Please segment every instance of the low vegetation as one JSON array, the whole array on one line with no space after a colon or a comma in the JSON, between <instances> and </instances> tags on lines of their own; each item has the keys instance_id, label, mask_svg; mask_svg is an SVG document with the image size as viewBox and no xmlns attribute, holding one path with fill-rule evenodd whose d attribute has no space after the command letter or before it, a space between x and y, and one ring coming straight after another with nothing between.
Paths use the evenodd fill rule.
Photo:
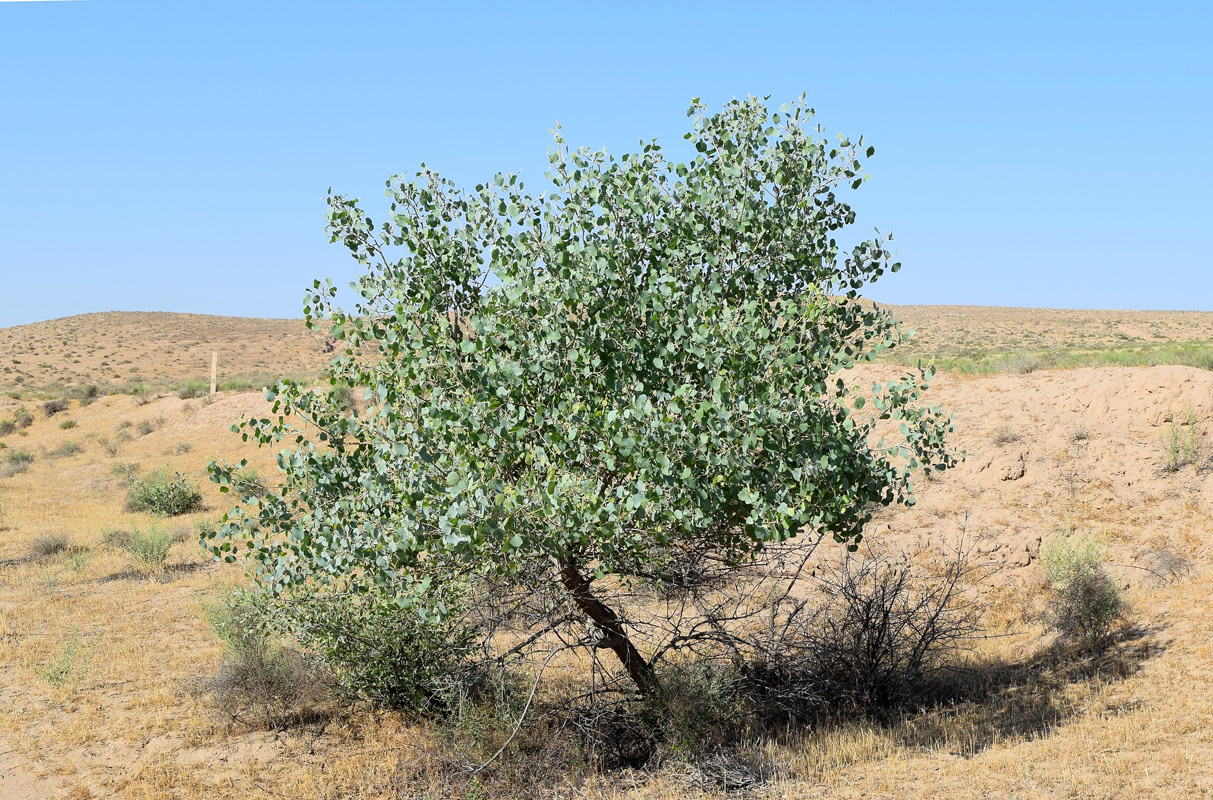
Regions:
<instances>
[{"instance_id":1,"label":"low vegetation","mask_svg":"<svg viewBox=\"0 0 1213 800\"><path fill-rule=\"evenodd\" d=\"M162 516L174 516L200 511L203 507L203 495L195 480L182 472L162 469L145 476L137 476L130 478L128 486L127 506L130 511L140 511Z\"/></svg>"},{"instance_id":2,"label":"low vegetation","mask_svg":"<svg viewBox=\"0 0 1213 800\"><path fill-rule=\"evenodd\" d=\"M1092 649L1102 648L1117 624L1124 620L1127 608L1122 592L1104 567L1102 548L1096 540L1089 538L1057 537L1042 551L1042 559L1050 593L1049 622L1064 636Z\"/></svg>"}]
</instances>

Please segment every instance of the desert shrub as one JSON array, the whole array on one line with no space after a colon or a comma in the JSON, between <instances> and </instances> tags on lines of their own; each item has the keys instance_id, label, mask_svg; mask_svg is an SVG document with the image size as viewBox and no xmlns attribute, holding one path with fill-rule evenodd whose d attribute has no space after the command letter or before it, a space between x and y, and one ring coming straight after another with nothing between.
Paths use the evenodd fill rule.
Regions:
<instances>
[{"instance_id":1,"label":"desert shrub","mask_svg":"<svg viewBox=\"0 0 1213 800\"><path fill-rule=\"evenodd\" d=\"M108 528L102 531L101 538L103 546L123 550L125 550L132 539L132 533L128 530Z\"/></svg>"},{"instance_id":2,"label":"desert shrub","mask_svg":"<svg viewBox=\"0 0 1213 800\"><path fill-rule=\"evenodd\" d=\"M259 474L255 468L247 466L231 472L231 485L242 497L264 497L268 491Z\"/></svg>"},{"instance_id":3,"label":"desert shrub","mask_svg":"<svg viewBox=\"0 0 1213 800\"><path fill-rule=\"evenodd\" d=\"M750 702L754 713L768 722L855 713L883 716L944 686L943 676L958 667L963 650L980 632L980 609L972 589L987 567L972 563L968 549L960 548L936 570L914 569L906 561L877 553L847 554L838 565L825 565L815 581L820 604L811 608L807 598L782 615L784 622L752 640L754 656L749 659L737 689Z\"/></svg>"},{"instance_id":4,"label":"desert shrub","mask_svg":"<svg viewBox=\"0 0 1213 800\"><path fill-rule=\"evenodd\" d=\"M1191 574L1193 566L1191 559L1181 553L1167 547L1150 547L1138 555L1145 569L1149 571L1155 585L1165 585Z\"/></svg>"},{"instance_id":5,"label":"desert shrub","mask_svg":"<svg viewBox=\"0 0 1213 800\"><path fill-rule=\"evenodd\" d=\"M55 688L61 688L78 683L88 671L91 659L91 655L76 631L72 631L69 637L61 643L54 657L48 662L35 668L36 672L50 685Z\"/></svg>"},{"instance_id":6,"label":"desert shrub","mask_svg":"<svg viewBox=\"0 0 1213 800\"><path fill-rule=\"evenodd\" d=\"M193 450L192 444L187 442L182 442L175 445L173 452L177 455L187 454Z\"/></svg>"},{"instance_id":7,"label":"desert shrub","mask_svg":"<svg viewBox=\"0 0 1213 800\"><path fill-rule=\"evenodd\" d=\"M1038 356L1028 353L1017 353L999 359L995 364L995 371L1027 374L1042 368L1043 363Z\"/></svg>"},{"instance_id":8,"label":"desert shrub","mask_svg":"<svg viewBox=\"0 0 1213 800\"><path fill-rule=\"evenodd\" d=\"M207 621L225 646L224 660L210 686L220 704L230 711L249 705L263 707L268 711L281 713L294 708L320 690L321 685L316 672L299 652L280 643L267 624L266 598L238 590L223 595L206 607Z\"/></svg>"},{"instance_id":9,"label":"desert shrub","mask_svg":"<svg viewBox=\"0 0 1213 800\"><path fill-rule=\"evenodd\" d=\"M15 450L11 450L6 454L2 463L0 463L0 478L5 478L25 472L33 462L35 458L33 454L27 451Z\"/></svg>"},{"instance_id":10,"label":"desert shrub","mask_svg":"<svg viewBox=\"0 0 1213 800\"><path fill-rule=\"evenodd\" d=\"M994 433L992 437L993 443L998 445L1014 443L1020 441L1020 437L1019 433L1006 426L1000 426Z\"/></svg>"},{"instance_id":11,"label":"desert shrub","mask_svg":"<svg viewBox=\"0 0 1213 800\"><path fill-rule=\"evenodd\" d=\"M159 572L164 566L172 547L179 540L173 533L154 527L142 532L136 527L124 539L121 546L131 560L135 568L140 572L151 573Z\"/></svg>"},{"instance_id":12,"label":"desert shrub","mask_svg":"<svg viewBox=\"0 0 1213 800\"><path fill-rule=\"evenodd\" d=\"M133 423L129 420L123 420L117 425L116 431L122 431L132 427Z\"/></svg>"},{"instance_id":13,"label":"desert shrub","mask_svg":"<svg viewBox=\"0 0 1213 800\"><path fill-rule=\"evenodd\" d=\"M1049 621L1062 636L1090 647L1102 646L1115 625L1126 617L1127 607L1121 589L1104 568L1102 549L1096 540L1059 537L1045 547L1041 555L1050 596L1048 611Z\"/></svg>"},{"instance_id":14,"label":"desert shrub","mask_svg":"<svg viewBox=\"0 0 1213 800\"><path fill-rule=\"evenodd\" d=\"M42 405L42 409L46 417L50 417L65 410L69 407L69 402L64 399L53 399L45 401Z\"/></svg>"},{"instance_id":15,"label":"desert shrub","mask_svg":"<svg viewBox=\"0 0 1213 800\"><path fill-rule=\"evenodd\" d=\"M31 546L31 556L38 558L45 558L64 553L72 549L72 543L70 537L63 533L48 533L37 536Z\"/></svg>"},{"instance_id":16,"label":"desert shrub","mask_svg":"<svg viewBox=\"0 0 1213 800\"><path fill-rule=\"evenodd\" d=\"M187 381L178 389L177 394L180 399L192 399L207 396L209 393L209 384L201 381Z\"/></svg>"},{"instance_id":17,"label":"desert shrub","mask_svg":"<svg viewBox=\"0 0 1213 800\"><path fill-rule=\"evenodd\" d=\"M78 453L83 449L79 443L73 440L69 440L62 443L50 452L50 455L55 458L60 458L69 457Z\"/></svg>"},{"instance_id":18,"label":"desert shrub","mask_svg":"<svg viewBox=\"0 0 1213 800\"><path fill-rule=\"evenodd\" d=\"M142 420L136 427L140 435L147 435L155 431L157 426L150 420Z\"/></svg>"},{"instance_id":19,"label":"desert shrub","mask_svg":"<svg viewBox=\"0 0 1213 800\"><path fill-rule=\"evenodd\" d=\"M59 424L59 428L65 430L71 429L77 427L77 422L72 419L65 419Z\"/></svg>"},{"instance_id":20,"label":"desert shrub","mask_svg":"<svg viewBox=\"0 0 1213 800\"><path fill-rule=\"evenodd\" d=\"M12 421L16 429L24 429L29 427L33 422L33 416L25 407L19 407L14 413Z\"/></svg>"},{"instance_id":21,"label":"desert shrub","mask_svg":"<svg viewBox=\"0 0 1213 800\"><path fill-rule=\"evenodd\" d=\"M1195 412L1189 408L1184 415L1182 423L1173 415L1171 420L1160 436L1160 442L1163 453L1165 471L1174 472L1188 465L1199 465L1200 458L1199 428Z\"/></svg>"},{"instance_id":22,"label":"desert shrub","mask_svg":"<svg viewBox=\"0 0 1213 800\"><path fill-rule=\"evenodd\" d=\"M127 508L132 511L141 511L162 516L173 516L202 510L203 496L195 480L179 471L162 470L158 470L146 477L135 477L130 480L127 501Z\"/></svg>"},{"instance_id":23,"label":"desert shrub","mask_svg":"<svg viewBox=\"0 0 1213 800\"><path fill-rule=\"evenodd\" d=\"M0 420L0 436L8 435L14 432L17 428L16 423L11 420Z\"/></svg>"},{"instance_id":24,"label":"desert shrub","mask_svg":"<svg viewBox=\"0 0 1213 800\"><path fill-rule=\"evenodd\" d=\"M89 405L97 399L101 394L99 388L95 385L90 384L77 390L76 393L79 399L81 406L85 406Z\"/></svg>"},{"instance_id":25,"label":"desert shrub","mask_svg":"<svg viewBox=\"0 0 1213 800\"><path fill-rule=\"evenodd\" d=\"M267 612L266 621L295 640L346 692L382 706L440 711L452 708L474 693L483 676L482 667L473 657L477 650L476 630L458 627L453 619L439 620L399 606L396 602L371 595L340 592L299 590L261 607Z\"/></svg>"}]
</instances>

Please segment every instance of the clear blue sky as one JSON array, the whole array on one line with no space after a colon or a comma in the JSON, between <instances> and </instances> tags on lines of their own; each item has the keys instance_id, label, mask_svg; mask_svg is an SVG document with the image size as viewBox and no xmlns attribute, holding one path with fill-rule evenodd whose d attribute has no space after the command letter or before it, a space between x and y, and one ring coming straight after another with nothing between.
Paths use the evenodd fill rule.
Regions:
<instances>
[{"instance_id":1,"label":"clear blue sky","mask_svg":"<svg viewBox=\"0 0 1213 800\"><path fill-rule=\"evenodd\" d=\"M499 171L519 171L539 189L553 121L563 123L570 142L623 151L645 136L676 142L692 95L716 105L734 96L771 95L776 105L805 92L830 130L867 136L878 148L870 181L854 196L862 225L893 231L905 269L870 292L884 302L1111 308L1213 309L1213 155L1213 5L1206 3L659 3L147 2L0 2L0 326L100 310L167 310L262 316L299 316L303 289L316 276L351 281L355 266L322 233L326 187L362 197L378 212L385 178L426 162L459 182L473 183Z\"/></svg>"}]
</instances>

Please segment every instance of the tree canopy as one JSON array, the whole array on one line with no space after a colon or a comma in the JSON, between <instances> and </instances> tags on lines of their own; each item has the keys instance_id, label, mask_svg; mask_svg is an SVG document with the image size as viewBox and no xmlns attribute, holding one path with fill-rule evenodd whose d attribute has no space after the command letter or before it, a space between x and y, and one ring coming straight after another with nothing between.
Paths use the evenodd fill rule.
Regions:
<instances>
[{"instance_id":1,"label":"tree canopy","mask_svg":"<svg viewBox=\"0 0 1213 800\"><path fill-rule=\"evenodd\" d=\"M951 467L945 413L919 403L930 369L864 388L843 379L848 369L903 340L890 313L860 298L861 289L899 266L881 234L844 251L837 238L856 216L842 196L863 184L863 162L875 152L863 139L828 138L803 100L772 111L762 99L733 100L715 114L693 101L686 160L671 160L655 139L618 158L602 151L570 150L557 130L545 194L530 194L517 175L502 174L467 191L427 169L388 181L389 215L376 226L355 198L329 195L328 230L362 266L356 309L342 310L333 284L316 281L304 304L309 326L327 325L340 345L326 376L334 388L352 388L362 401L352 406L337 393L287 381L267 390L275 414L241 423L240 432L264 446L280 445L281 487L232 511L208 545L229 561L245 548L265 586L276 592L326 582L393 599L405 612L436 620L450 613L468 579L546 568L596 626L642 689L649 673L619 618L590 591L603 578L660 580L663 565L687 553L708 552L733 565L797 535L826 535L853 546L876 506L912 502L911 474ZM213 465L214 480L230 483L231 467ZM880 425L898 433L888 442L875 436Z\"/></svg>"}]
</instances>

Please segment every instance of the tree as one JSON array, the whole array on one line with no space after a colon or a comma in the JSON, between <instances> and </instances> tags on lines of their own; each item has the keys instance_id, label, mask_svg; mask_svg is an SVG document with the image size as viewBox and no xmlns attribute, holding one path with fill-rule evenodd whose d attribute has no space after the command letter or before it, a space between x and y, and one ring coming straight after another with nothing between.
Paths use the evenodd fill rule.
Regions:
<instances>
[{"instance_id":1,"label":"tree","mask_svg":"<svg viewBox=\"0 0 1213 800\"><path fill-rule=\"evenodd\" d=\"M264 445L293 442L279 457L281 489L232 511L209 543L217 557L235 560L242 543L271 592L335 581L351 591L378 593L424 619L448 618L471 578L545 571L593 625L642 692L655 688L657 678L620 617L594 590L610 575L613 581L651 579L686 554L707 553L733 566L806 531L855 546L875 506L912 502L911 472L947 469L955 461L943 442L951 422L940 410L919 405L930 369L862 391L842 380L842 372L903 341L889 313L859 298L860 289L899 266L880 234L844 253L835 238L856 216L839 194L864 182L861 161L875 152L862 139L829 141L802 100L773 112L752 97L710 115L698 100L691 105L690 160L668 161L656 140L625 156L568 148L557 130L546 194L530 195L516 175L501 175L466 192L427 169L388 181L389 217L377 227L353 198L329 195L328 230L363 267L355 311L337 308L334 285L315 281L303 308L310 327L329 325L339 350L327 372L330 385L362 390L362 413L328 393L285 380L266 392L276 416L242 422L243 436ZM872 441L880 424L899 426L897 442ZM213 479L228 485L231 468L212 465Z\"/></svg>"}]
</instances>

